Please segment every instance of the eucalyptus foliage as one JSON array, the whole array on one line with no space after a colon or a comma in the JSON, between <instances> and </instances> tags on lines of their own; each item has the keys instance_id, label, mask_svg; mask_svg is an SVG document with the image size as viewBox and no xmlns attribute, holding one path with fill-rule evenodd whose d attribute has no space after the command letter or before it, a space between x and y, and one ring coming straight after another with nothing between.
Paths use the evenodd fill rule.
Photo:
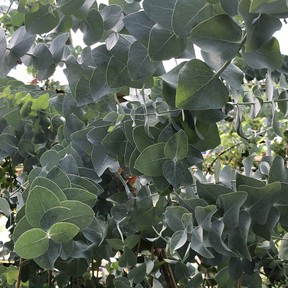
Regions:
<instances>
[{"instance_id":1,"label":"eucalyptus foliage","mask_svg":"<svg viewBox=\"0 0 288 288\"><path fill-rule=\"evenodd\" d=\"M288 57L281 54L278 41L272 35L282 27L281 19L288 16L287 1L247 0L110 0L108 7L93 0L13 0L1 17L0 38L0 173L2 197L0 203L1 212L9 218L11 241L3 245L2 256L9 256L10 266L0 266L1 287L37 287L48 285L62 287L154 287L257 287L287 284L288 244L288 171L285 158L265 156L255 169L254 154L243 160L243 171L235 171L229 166L221 167L219 160L213 163L214 175L202 172L203 152L221 146L217 122L227 120L247 145L257 142L257 137L287 137L287 95ZM25 65L35 72L35 80L30 86L7 75L16 65ZM55 73L56 67L62 67L69 83L62 91L41 84ZM242 118L266 117L271 127L256 130L241 126ZM82 32L85 49L73 47L70 30ZM166 73L163 61L175 58L176 66ZM21 164L24 173L17 177L15 170ZM195 45L201 48L201 57L195 57Z\"/></svg>"}]
</instances>

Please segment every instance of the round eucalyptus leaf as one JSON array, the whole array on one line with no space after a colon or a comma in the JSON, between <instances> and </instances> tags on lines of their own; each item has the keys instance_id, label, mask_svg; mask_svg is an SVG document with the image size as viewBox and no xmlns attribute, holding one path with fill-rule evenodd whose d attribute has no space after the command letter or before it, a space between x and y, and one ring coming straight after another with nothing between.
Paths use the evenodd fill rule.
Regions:
<instances>
[{"instance_id":1,"label":"round eucalyptus leaf","mask_svg":"<svg viewBox=\"0 0 288 288\"><path fill-rule=\"evenodd\" d=\"M47 251L49 245L49 241L46 232L41 229L37 228L33 228L23 233L18 239L15 244L14 251L21 257L27 259L32 259L39 256L43 254Z\"/></svg>"},{"instance_id":2,"label":"round eucalyptus leaf","mask_svg":"<svg viewBox=\"0 0 288 288\"><path fill-rule=\"evenodd\" d=\"M75 225L71 223L59 222L52 225L48 232L48 237L55 242L59 243L63 243L69 241L75 237L78 233L80 229Z\"/></svg>"}]
</instances>

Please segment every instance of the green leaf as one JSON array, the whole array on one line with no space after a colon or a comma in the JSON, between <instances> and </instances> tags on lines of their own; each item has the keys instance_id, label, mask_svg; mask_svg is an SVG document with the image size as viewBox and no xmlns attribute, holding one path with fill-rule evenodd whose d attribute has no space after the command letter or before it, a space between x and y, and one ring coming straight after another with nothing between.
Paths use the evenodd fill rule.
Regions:
<instances>
[{"instance_id":1,"label":"green leaf","mask_svg":"<svg viewBox=\"0 0 288 288\"><path fill-rule=\"evenodd\" d=\"M245 21L247 33L247 38L245 46L245 51L247 52L251 52L260 48L272 39L273 34L278 30L280 30L282 25L280 20L273 16L263 14L259 17L258 17L256 22L249 17L251 16L249 15L243 18L247 21ZM263 30L265 30L265 33L262 33ZM250 21L252 20L252 23Z\"/></svg>"},{"instance_id":2,"label":"green leaf","mask_svg":"<svg viewBox=\"0 0 288 288\"><path fill-rule=\"evenodd\" d=\"M71 209L67 212L62 220L62 222L66 222L74 224L81 230L82 230L89 226L93 220L94 216L94 213L92 209L87 205L78 201L74 200L67 200L61 202L61 206L64 207Z\"/></svg>"},{"instance_id":3,"label":"green leaf","mask_svg":"<svg viewBox=\"0 0 288 288\"><path fill-rule=\"evenodd\" d=\"M190 212L185 208L180 206L169 206L171 207L167 207L165 212L164 215L165 222L170 228L173 232L175 232L179 230L184 230L185 227L183 226L182 219L183 215L184 215Z\"/></svg>"},{"instance_id":4,"label":"green leaf","mask_svg":"<svg viewBox=\"0 0 288 288\"><path fill-rule=\"evenodd\" d=\"M38 70L43 70L49 68L53 63L54 65L54 60L52 55L50 51L45 44L41 43L35 47L32 58L33 62L33 66Z\"/></svg>"},{"instance_id":5,"label":"green leaf","mask_svg":"<svg viewBox=\"0 0 288 288\"><path fill-rule=\"evenodd\" d=\"M226 60L229 60L235 57L240 47L242 36L242 32L241 28L237 25L231 17L225 14L217 15L207 20L202 22L193 29L191 35L193 42L198 46L205 51L210 52L217 54L221 54L222 58Z\"/></svg>"},{"instance_id":6,"label":"green leaf","mask_svg":"<svg viewBox=\"0 0 288 288\"><path fill-rule=\"evenodd\" d=\"M134 36L137 40L141 42L143 46L147 47L148 45L150 32L155 24L155 22L148 17L144 11L138 11L138 12L130 14L124 17L123 22L126 28L132 36Z\"/></svg>"},{"instance_id":7,"label":"green leaf","mask_svg":"<svg viewBox=\"0 0 288 288\"><path fill-rule=\"evenodd\" d=\"M152 176L157 177L162 175L162 166L167 159L164 154L164 151L165 143L157 143L159 144L154 144L149 146L143 150L137 159L136 159L134 167L136 169L142 173L148 176Z\"/></svg>"},{"instance_id":8,"label":"green leaf","mask_svg":"<svg viewBox=\"0 0 288 288\"><path fill-rule=\"evenodd\" d=\"M58 4L60 4L59 6L62 13L66 15L71 15L73 14L84 4L85 0L63 0Z\"/></svg>"},{"instance_id":9,"label":"green leaf","mask_svg":"<svg viewBox=\"0 0 288 288\"><path fill-rule=\"evenodd\" d=\"M195 217L198 224L200 226L206 231L210 231L211 228L212 218L216 211L216 206L214 205L207 205L209 206L202 207L200 206L195 208Z\"/></svg>"},{"instance_id":10,"label":"green leaf","mask_svg":"<svg viewBox=\"0 0 288 288\"><path fill-rule=\"evenodd\" d=\"M272 39L260 48L252 52L243 52L243 58L246 63L251 67L255 69L258 69L267 68L272 71L273 71L281 66L283 60L280 51L279 44L277 39L273 37Z\"/></svg>"},{"instance_id":11,"label":"green leaf","mask_svg":"<svg viewBox=\"0 0 288 288\"><path fill-rule=\"evenodd\" d=\"M76 200L86 204L90 207L92 207L95 205L97 197L93 194L89 192L86 190L78 188L68 188L63 190L68 200Z\"/></svg>"},{"instance_id":12,"label":"green leaf","mask_svg":"<svg viewBox=\"0 0 288 288\"><path fill-rule=\"evenodd\" d=\"M178 230L180 231L176 231L172 236L170 240L170 248L172 255L174 251L181 248L183 246L184 246L187 240L187 232L184 230Z\"/></svg>"},{"instance_id":13,"label":"green leaf","mask_svg":"<svg viewBox=\"0 0 288 288\"><path fill-rule=\"evenodd\" d=\"M182 185L193 182L193 180L191 174L188 169L188 165L186 165L184 161L170 160L169 160L165 162L164 163L162 167L163 174L165 178L174 188L178 188Z\"/></svg>"},{"instance_id":14,"label":"green leaf","mask_svg":"<svg viewBox=\"0 0 288 288\"><path fill-rule=\"evenodd\" d=\"M66 196L64 193L57 184L50 180L41 176L39 176L35 178L31 184L30 189L31 191L34 187L39 186L43 187L47 189L48 189L54 193L60 201L62 201L67 200Z\"/></svg>"},{"instance_id":15,"label":"green leaf","mask_svg":"<svg viewBox=\"0 0 288 288\"><path fill-rule=\"evenodd\" d=\"M222 185L214 184L203 184L199 182L197 182L197 192L200 198L204 199L206 201L210 204L215 204L219 196L225 194L231 193L234 191Z\"/></svg>"},{"instance_id":16,"label":"green leaf","mask_svg":"<svg viewBox=\"0 0 288 288\"><path fill-rule=\"evenodd\" d=\"M54 60L54 63L59 63L62 58L65 46L69 37L68 33L64 33L57 36L53 39L49 48L50 51Z\"/></svg>"},{"instance_id":17,"label":"green leaf","mask_svg":"<svg viewBox=\"0 0 288 288\"><path fill-rule=\"evenodd\" d=\"M27 259L31 259L39 256L43 254L47 251L49 245L49 241L46 232L41 229L37 228L36 228L29 230L22 234L16 242L15 244L14 251L21 257Z\"/></svg>"},{"instance_id":18,"label":"green leaf","mask_svg":"<svg viewBox=\"0 0 288 288\"><path fill-rule=\"evenodd\" d=\"M129 74L127 64L124 64L120 62L117 58L113 57L112 57L108 63L107 72L106 77L107 75L107 82L110 88L115 88L127 85L132 81Z\"/></svg>"},{"instance_id":19,"label":"green leaf","mask_svg":"<svg viewBox=\"0 0 288 288\"><path fill-rule=\"evenodd\" d=\"M220 195L218 199L219 201L219 205L224 211L224 215L222 219L225 225L231 229L236 228L239 226L239 216L240 210L247 198L247 194L248 193L239 191L240 192L236 192L227 194Z\"/></svg>"},{"instance_id":20,"label":"green leaf","mask_svg":"<svg viewBox=\"0 0 288 288\"><path fill-rule=\"evenodd\" d=\"M12 238L14 242L15 243L19 238L19 237L27 231L31 229L32 229L32 227L28 221L26 216L23 216L18 222L14 229Z\"/></svg>"},{"instance_id":21,"label":"green leaf","mask_svg":"<svg viewBox=\"0 0 288 288\"><path fill-rule=\"evenodd\" d=\"M202 256L206 258L214 258L213 254L205 247L203 236L203 230L201 226L199 226L194 228L191 234L191 249L198 253Z\"/></svg>"},{"instance_id":22,"label":"green leaf","mask_svg":"<svg viewBox=\"0 0 288 288\"><path fill-rule=\"evenodd\" d=\"M10 215L11 211L10 206L6 199L5 199L2 197L0 197L0 209L1 213L2 213L6 216L8 217Z\"/></svg>"},{"instance_id":23,"label":"green leaf","mask_svg":"<svg viewBox=\"0 0 288 288\"><path fill-rule=\"evenodd\" d=\"M251 2L249 11L253 13L258 13L275 14L279 14L281 15L285 13L285 16L288 12L287 1L285 0L272 1L270 0L252 0Z\"/></svg>"},{"instance_id":24,"label":"green leaf","mask_svg":"<svg viewBox=\"0 0 288 288\"><path fill-rule=\"evenodd\" d=\"M13 33L13 34L9 44L8 46L15 57L19 58L25 55L29 50L34 42L35 38L35 35L28 34L24 26L23 26L19 28Z\"/></svg>"},{"instance_id":25,"label":"green leaf","mask_svg":"<svg viewBox=\"0 0 288 288\"><path fill-rule=\"evenodd\" d=\"M160 62L156 61L151 61L149 57L147 49L140 43L140 42L136 41L131 45L129 52L128 59L128 71L130 76L133 81L151 76L152 76L160 64Z\"/></svg>"},{"instance_id":26,"label":"green leaf","mask_svg":"<svg viewBox=\"0 0 288 288\"><path fill-rule=\"evenodd\" d=\"M0 57L1 59L4 55L7 47L6 37L5 36L5 32L1 26L0 29Z\"/></svg>"},{"instance_id":27,"label":"green leaf","mask_svg":"<svg viewBox=\"0 0 288 288\"><path fill-rule=\"evenodd\" d=\"M124 247L124 252L121 256L118 262L119 266L125 268L123 267L128 267L136 265L137 261L137 258L135 254L132 250L127 247Z\"/></svg>"},{"instance_id":28,"label":"green leaf","mask_svg":"<svg viewBox=\"0 0 288 288\"><path fill-rule=\"evenodd\" d=\"M106 241L109 245L112 248L116 250L123 250L124 244L120 239L116 238L114 239L106 239Z\"/></svg>"},{"instance_id":29,"label":"green leaf","mask_svg":"<svg viewBox=\"0 0 288 288\"><path fill-rule=\"evenodd\" d=\"M239 214L239 225L240 226L235 229L230 229L228 233L228 247L234 251L238 251L240 255L249 261L252 261L250 253L247 245L249 232L251 231L251 219L248 213L248 212L241 210Z\"/></svg>"},{"instance_id":30,"label":"green leaf","mask_svg":"<svg viewBox=\"0 0 288 288\"><path fill-rule=\"evenodd\" d=\"M33 34L41 34L46 33L50 31L58 25L59 21L59 15L57 10L52 10L53 8L49 5L41 5L37 11L33 13L29 13L25 14L25 26L27 30L28 33Z\"/></svg>"},{"instance_id":31,"label":"green leaf","mask_svg":"<svg viewBox=\"0 0 288 288\"><path fill-rule=\"evenodd\" d=\"M56 207L54 207L46 211L42 216L40 220L40 226L45 230L49 230L51 226L58 222L62 221L62 220L65 216L70 210L70 209L64 207L58 206Z\"/></svg>"},{"instance_id":32,"label":"green leaf","mask_svg":"<svg viewBox=\"0 0 288 288\"><path fill-rule=\"evenodd\" d=\"M52 225L48 232L48 236L49 238L57 243L62 243L67 242L73 239L78 233L80 229L75 225L71 223L70 223L59 222Z\"/></svg>"},{"instance_id":33,"label":"green leaf","mask_svg":"<svg viewBox=\"0 0 288 288\"><path fill-rule=\"evenodd\" d=\"M137 267L136 267L129 271L128 278L131 281L136 284L140 283L144 280L146 273L146 263L144 263ZM135 287L137 287L136 285Z\"/></svg>"},{"instance_id":34,"label":"green leaf","mask_svg":"<svg viewBox=\"0 0 288 288\"><path fill-rule=\"evenodd\" d=\"M171 21L174 5L175 7L176 0L156 0L158 1L150 0L144 0L143 5L144 10L148 17L152 19L163 27L168 30L171 30Z\"/></svg>"},{"instance_id":35,"label":"green leaf","mask_svg":"<svg viewBox=\"0 0 288 288\"><path fill-rule=\"evenodd\" d=\"M71 183L69 179L62 169L56 166L57 167L52 168L52 170L50 170L46 177L51 180L55 183L60 187L60 189L70 188L71 187Z\"/></svg>"},{"instance_id":36,"label":"green leaf","mask_svg":"<svg viewBox=\"0 0 288 288\"><path fill-rule=\"evenodd\" d=\"M61 249L61 245L50 240L49 241L49 246L47 250L44 254L33 259L38 265L44 269L50 270L54 269L55 266L54 265L57 259L60 255Z\"/></svg>"},{"instance_id":37,"label":"green leaf","mask_svg":"<svg viewBox=\"0 0 288 288\"><path fill-rule=\"evenodd\" d=\"M267 222L268 215L270 210L274 204L278 201L278 198L280 194L281 188L280 182L275 182L270 184L269 184L264 187L252 187L243 185L239 187L239 189L248 193L248 197L244 205L248 211L252 219L258 224L263 225Z\"/></svg>"},{"instance_id":38,"label":"green leaf","mask_svg":"<svg viewBox=\"0 0 288 288\"><path fill-rule=\"evenodd\" d=\"M102 17L101 16L99 12L95 9L91 9L88 14L87 18L83 21L83 26L82 31L84 34L83 39L85 44L87 45L91 45L100 41L103 35L104 30Z\"/></svg>"},{"instance_id":39,"label":"green leaf","mask_svg":"<svg viewBox=\"0 0 288 288\"><path fill-rule=\"evenodd\" d=\"M55 194L51 191L46 188L39 186L35 186L30 192L27 199L25 210L28 222L33 226L31 227L40 227L40 220L46 211L57 206L61 206L59 200Z\"/></svg>"},{"instance_id":40,"label":"green leaf","mask_svg":"<svg viewBox=\"0 0 288 288\"><path fill-rule=\"evenodd\" d=\"M232 63L230 63L227 67L221 74L221 78L222 78L232 87L238 90L242 90L243 77L244 75L242 70ZM224 64L225 64L225 60L219 54L217 55L214 53L209 53L202 51L202 53L201 54L206 64L210 66L214 71L219 71ZM206 117L209 116L206 112ZM224 114L226 117L228 116ZM220 112L219 110L218 113Z\"/></svg>"},{"instance_id":41,"label":"green leaf","mask_svg":"<svg viewBox=\"0 0 288 288\"><path fill-rule=\"evenodd\" d=\"M44 168L47 172L49 171L53 168L58 165L60 156L59 156L58 152L57 152L53 150L48 150L43 153L40 158L40 163L43 169Z\"/></svg>"},{"instance_id":42,"label":"green leaf","mask_svg":"<svg viewBox=\"0 0 288 288\"><path fill-rule=\"evenodd\" d=\"M139 235L129 235L124 241L124 245L131 249L132 249L138 244L141 239Z\"/></svg>"},{"instance_id":43,"label":"green leaf","mask_svg":"<svg viewBox=\"0 0 288 288\"><path fill-rule=\"evenodd\" d=\"M188 139L186 133L182 130L180 130L169 139L165 145L164 149L164 153L167 158L169 159L176 160L180 160L184 159L187 155L188 151Z\"/></svg>"},{"instance_id":44,"label":"green leaf","mask_svg":"<svg viewBox=\"0 0 288 288\"><path fill-rule=\"evenodd\" d=\"M155 24L152 29L149 36L148 50L150 58L155 61L169 60L174 57L181 55L185 50L187 46L187 38L179 38L174 34L170 31L157 24Z\"/></svg>"},{"instance_id":45,"label":"green leaf","mask_svg":"<svg viewBox=\"0 0 288 288\"><path fill-rule=\"evenodd\" d=\"M145 131L145 127L141 125L142 126L137 126L134 128L133 129L133 141L135 144L138 150L141 152L146 148L149 146L157 143L157 140L161 131L161 130L153 126L149 128L150 135L148 135L146 129Z\"/></svg>"},{"instance_id":46,"label":"green leaf","mask_svg":"<svg viewBox=\"0 0 288 288\"><path fill-rule=\"evenodd\" d=\"M268 183L271 183L279 181L282 182L288 182L288 169L285 164L285 162L283 158L277 155L276 155L273 160L269 173Z\"/></svg>"},{"instance_id":47,"label":"green leaf","mask_svg":"<svg viewBox=\"0 0 288 288\"><path fill-rule=\"evenodd\" d=\"M175 6L173 10L172 26L174 33L179 37L187 37L191 35L191 30L200 23L209 18L214 16L213 6L208 4L205 0L198 0L194 1L184 0L177 0Z\"/></svg>"},{"instance_id":48,"label":"green leaf","mask_svg":"<svg viewBox=\"0 0 288 288\"><path fill-rule=\"evenodd\" d=\"M234 257L238 255L232 251L224 242L222 238L222 236L224 229L225 225L224 224L221 220L217 220L211 223L211 229L209 232L209 241L213 249L217 252L222 255Z\"/></svg>"},{"instance_id":49,"label":"green leaf","mask_svg":"<svg viewBox=\"0 0 288 288\"><path fill-rule=\"evenodd\" d=\"M3 133L0 136L0 161L1 161L8 156L9 156L17 150L17 139L16 137L9 134Z\"/></svg>"},{"instance_id":50,"label":"green leaf","mask_svg":"<svg viewBox=\"0 0 288 288\"><path fill-rule=\"evenodd\" d=\"M105 30L109 30L113 28L117 23L119 20L122 13L122 9L120 6L116 5L111 5L104 7L104 8L101 12L101 17L102 15Z\"/></svg>"},{"instance_id":51,"label":"green leaf","mask_svg":"<svg viewBox=\"0 0 288 288\"><path fill-rule=\"evenodd\" d=\"M105 136L101 143L105 148L106 149L117 155L124 155L125 153L125 148L127 140L124 133L122 128L118 128L109 133Z\"/></svg>"},{"instance_id":52,"label":"green leaf","mask_svg":"<svg viewBox=\"0 0 288 288\"><path fill-rule=\"evenodd\" d=\"M228 99L228 91L222 81L218 78L217 74L214 74L210 67L203 62L199 60L194 59L186 63L181 69L179 73L178 87L176 95L176 105L178 108L194 110L201 110L218 109L223 107L226 103Z\"/></svg>"},{"instance_id":53,"label":"green leaf","mask_svg":"<svg viewBox=\"0 0 288 288\"><path fill-rule=\"evenodd\" d=\"M284 260L288 260L288 233L285 233L285 234L282 238L280 242L279 253L279 257Z\"/></svg>"},{"instance_id":54,"label":"green leaf","mask_svg":"<svg viewBox=\"0 0 288 288\"><path fill-rule=\"evenodd\" d=\"M48 109L49 105L49 95L50 94L46 93L41 95L34 101L33 102L33 103L31 107L31 110L37 111L40 110L44 110Z\"/></svg>"}]
</instances>

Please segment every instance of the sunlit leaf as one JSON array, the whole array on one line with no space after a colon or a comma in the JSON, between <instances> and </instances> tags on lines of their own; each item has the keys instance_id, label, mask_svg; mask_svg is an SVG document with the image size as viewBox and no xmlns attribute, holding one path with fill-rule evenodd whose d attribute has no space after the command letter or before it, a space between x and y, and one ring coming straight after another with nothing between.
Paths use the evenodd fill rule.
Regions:
<instances>
[{"instance_id":1,"label":"sunlit leaf","mask_svg":"<svg viewBox=\"0 0 288 288\"><path fill-rule=\"evenodd\" d=\"M226 103L228 99L228 91L224 84L212 70L209 66L200 60L194 60L187 62L181 69L179 73L178 88L176 94L176 106L183 109L194 110L200 110L215 109L223 107Z\"/></svg>"}]
</instances>

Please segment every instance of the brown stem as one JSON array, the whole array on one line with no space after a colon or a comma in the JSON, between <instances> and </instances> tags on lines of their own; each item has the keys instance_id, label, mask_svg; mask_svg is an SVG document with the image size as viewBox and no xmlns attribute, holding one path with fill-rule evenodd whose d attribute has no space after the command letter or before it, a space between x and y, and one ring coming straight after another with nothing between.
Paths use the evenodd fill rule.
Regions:
<instances>
[{"instance_id":1,"label":"brown stem","mask_svg":"<svg viewBox=\"0 0 288 288\"><path fill-rule=\"evenodd\" d=\"M48 287L51 287L52 285L52 270L48 270Z\"/></svg>"},{"instance_id":2,"label":"brown stem","mask_svg":"<svg viewBox=\"0 0 288 288\"><path fill-rule=\"evenodd\" d=\"M168 285L166 286L169 288L177 288L177 284L174 277L171 267L168 263L164 263L166 264L162 265L160 269L162 272ZM162 249L156 249L155 251L158 256L158 258L160 262L164 261L165 262L166 255L164 250Z\"/></svg>"},{"instance_id":3,"label":"brown stem","mask_svg":"<svg viewBox=\"0 0 288 288\"><path fill-rule=\"evenodd\" d=\"M21 280L22 265L22 258L20 258L19 263L18 274L16 283L15 288L20 288Z\"/></svg>"},{"instance_id":4,"label":"brown stem","mask_svg":"<svg viewBox=\"0 0 288 288\"><path fill-rule=\"evenodd\" d=\"M241 275L237 282L237 288L241 288L242 286L242 282L243 274L241 274Z\"/></svg>"}]
</instances>

